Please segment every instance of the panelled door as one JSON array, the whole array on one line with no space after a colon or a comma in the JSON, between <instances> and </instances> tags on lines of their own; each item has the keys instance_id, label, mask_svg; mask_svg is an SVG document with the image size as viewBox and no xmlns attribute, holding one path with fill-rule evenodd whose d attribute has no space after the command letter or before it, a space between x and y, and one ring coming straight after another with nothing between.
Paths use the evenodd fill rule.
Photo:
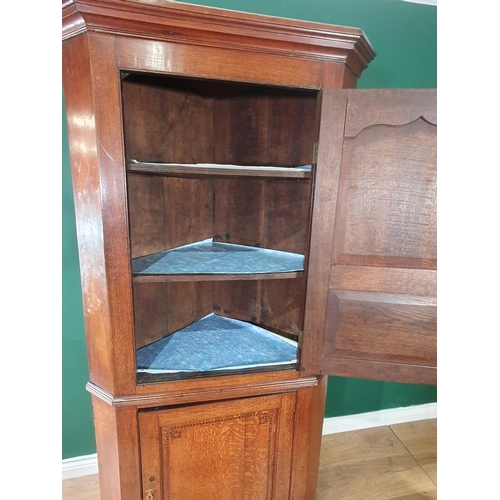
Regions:
<instances>
[{"instance_id":1,"label":"panelled door","mask_svg":"<svg viewBox=\"0 0 500 500\"><path fill-rule=\"evenodd\" d=\"M436 384L436 271L437 267L436 148L437 115L435 89L419 90L345 90L323 91L320 130L315 179L307 296L301 368L312 373L426 384Z\"/></svg>"},{"instance_id":2,"label":"panelled door","mask_svg":"<svg viewBox=\"0 0 500 500\"><path fill-rule=\"evenodd\" d=\"M289 498L296 392L258 397L158 410L144 410L139 413L139 421L143 486L143 500L284 500Z\"/></svg>"}]
</instances>

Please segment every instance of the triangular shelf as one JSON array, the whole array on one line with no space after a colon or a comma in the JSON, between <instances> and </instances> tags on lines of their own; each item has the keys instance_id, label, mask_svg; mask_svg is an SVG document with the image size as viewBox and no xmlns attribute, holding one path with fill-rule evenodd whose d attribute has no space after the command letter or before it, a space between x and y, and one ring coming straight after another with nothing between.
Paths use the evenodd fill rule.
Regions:
<instances>
[{"instance_id":1,"label":"triangular shelf","mask_svg":"<svg viewBox=\"0 0 500 500\"><path fill-rule=\"evenodd\" d=\"M297 343L255 325L230 318L210 314L192 324L137 351L137 368L139 372L153 373L203 372L261 367L297 363Z\"/></svg>"}]
</instances>

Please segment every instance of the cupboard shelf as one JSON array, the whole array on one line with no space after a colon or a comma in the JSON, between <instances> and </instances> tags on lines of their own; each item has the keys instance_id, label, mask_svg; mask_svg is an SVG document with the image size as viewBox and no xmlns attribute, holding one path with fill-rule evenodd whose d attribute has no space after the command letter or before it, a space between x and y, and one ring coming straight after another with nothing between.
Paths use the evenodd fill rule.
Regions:
<instances>
[{"instance_id":1,"label":"cupboard shelf","mask_svg":"<svg viewBox=\"0 0 500 500\"><path fill-rule=\"evenodd\" d=\"M297 342L250 323L217 315L212 313L182 329L137 350L137 368L139 373L159 374L184 372L191 373L227 370L240 370L282 365L289 365L297 362Z\"/></svg>"},{"instance_id":2,"label":"cupboard shelf","mask_svg":"<svg viewBox=\"0 0 500 500\"><path fill-rule=\"evenodd\" d=\"M199 280L236 279L278 279L295 278L302 274L304 266L304 255L270 249L218 242L214 242L211 238L201 241L132 260L132 270L134 275L134 281L148 281L191 280L195 277Z\"/></svg>"},{"instance_id":3,"label":"cupboard shelf","mask_svg":"<svg viewBox=\"0 0 500 500\"><path fill-rule=\"evenodd\" d=\"M219 281L243 281L266 280L281 280L298 278L303 276L303 271L298 271L294 272L268 273L233 274L166 274L140 275L133 275L133 283L146 283L169 282L179 282L208 281L212 282Z\"/></svg>"},{"instance_id":4,"label":"cupboard shelf","mask_svg":"<svg viewBox=\"0 0 500 500\"><path fill-rule=\"evenodd\" d=\"M220 177L257 177L276 178L309 179L311 176L311 165L306 165L291 167L269 166L252 166L221 164L199 163L192 164L170 163L161 163L139 162L135 160L127 160L127 170L129 173L144 174L152 174L185 177L207 176Z\"/></svg>"}]
</instances>

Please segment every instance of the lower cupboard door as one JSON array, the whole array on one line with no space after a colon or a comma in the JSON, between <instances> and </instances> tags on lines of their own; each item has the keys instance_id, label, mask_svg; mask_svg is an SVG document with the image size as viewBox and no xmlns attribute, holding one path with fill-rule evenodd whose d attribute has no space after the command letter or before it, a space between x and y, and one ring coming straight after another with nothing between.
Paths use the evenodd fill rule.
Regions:
<instances>
[{"instance_id":1,"label":"lower cupboard door","mask_svg":"<svg viewBox=\"0 0 500 500\"><path fill-rule=\"evenodd\" d=\"M294 417L296 394L291 393L196 405L185 407L161 410L142 410L139 415L143 492L143 500L256 500L287 499L289 495Z\"/></svg>"}]
</instances>

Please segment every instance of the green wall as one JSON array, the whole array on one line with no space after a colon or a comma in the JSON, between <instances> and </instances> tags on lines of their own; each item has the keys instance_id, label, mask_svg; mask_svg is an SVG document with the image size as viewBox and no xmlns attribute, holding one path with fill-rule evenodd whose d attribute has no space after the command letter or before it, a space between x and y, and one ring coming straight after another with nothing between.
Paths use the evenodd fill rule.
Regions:
<instances>
[{"instance_id":1,"label":"green wall","mask_svg":"<svg viewBox=\"0 0 500 500\"><path fill-rule=\"evenodd\" d=\"M356 27L363 29L378 55L359 80L359 88L433 88L437 86L437 56L436 52L437 20L435 7L392 0L205 0L189 2L194 4ZM62 282L63 302L62 306L63 364L62 368L63 458L72 457L95 453L95 444L90 397L84 388L88 378L81 298L81 292L72 196L65 110L63 103L62 210L63 215ZM409 406L437 401L436 387L367 381L329 377L326 417L348 415L384 409Z\"/></svg>"},{"instance_id":2,"label":"green wall","mask_svg":"<svg viewBox=\"0 0 500 500\"><path fill-rule=\"evenodd\" d=\"M62 149L62 332L62 436L63 458L67 458L95 453L95 445L94 432L90 394L84 389L88 379L88 369L84 328L78 254L77 250L76 233L67 132L66 117L63 98Z\"/></svg>"}]
</instances>

